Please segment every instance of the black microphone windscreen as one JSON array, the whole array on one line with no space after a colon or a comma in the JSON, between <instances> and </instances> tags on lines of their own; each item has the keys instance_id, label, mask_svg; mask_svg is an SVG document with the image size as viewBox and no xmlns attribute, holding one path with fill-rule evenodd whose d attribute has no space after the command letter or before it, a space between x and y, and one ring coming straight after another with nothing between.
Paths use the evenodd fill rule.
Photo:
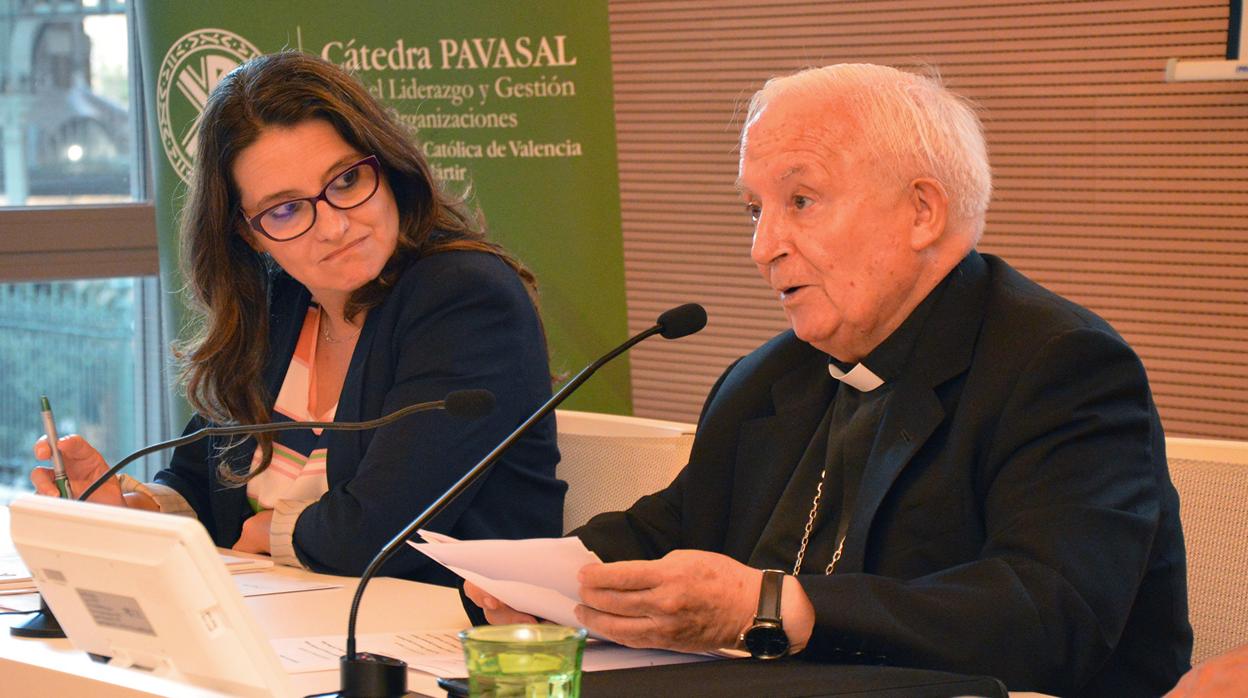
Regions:
<instances>
[{"instance_id":1,"label":"black microphone windscreen","mask_svg":"<svg viewBox=\"0 0 1248 698\"><path fill-rule=\"evenodd\" d=\"M448 394L445 399L445 410L453 416L469 419L474 419L486 416L491 413L495 405L495 396L491 391L483 389L456 390Z\"/></svg>"},{"instance_id":2,"label":"black microphone windscreen","mask_svg":"<svg viewBox=\"0 0 1248 698\"><path fill-rule=\"evenodd\" d=\"M703 306L695 303L689 303L668 310L661 314L656 321L661 328L660 335L666 339L677 339L697 332L704 328L707 322L707 314Z\"/></svg>"}]
</instances>

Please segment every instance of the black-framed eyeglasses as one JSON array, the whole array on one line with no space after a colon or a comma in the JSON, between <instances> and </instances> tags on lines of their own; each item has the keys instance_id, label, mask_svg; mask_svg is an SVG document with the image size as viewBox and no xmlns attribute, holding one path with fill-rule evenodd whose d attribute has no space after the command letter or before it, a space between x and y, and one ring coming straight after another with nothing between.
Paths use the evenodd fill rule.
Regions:
<instances>
[{"instance_id":1,"label":"black-framed eyeglasses","mask_svg":"<svg viewBox=\"0 0 1248 698\"><path fill-rule=\"evenodd\" d=\"M252 228L271 240L279 242L292 240L301 236L310 230L316 221L317 203L322 200L335 209L346 210L360 206L369 200L378 189L380 180L380 163L375 155L371 155L351 165L331 179L317 196L288 200L270 207L258 214L246 219Z\"/></svg>"}]
</instances>

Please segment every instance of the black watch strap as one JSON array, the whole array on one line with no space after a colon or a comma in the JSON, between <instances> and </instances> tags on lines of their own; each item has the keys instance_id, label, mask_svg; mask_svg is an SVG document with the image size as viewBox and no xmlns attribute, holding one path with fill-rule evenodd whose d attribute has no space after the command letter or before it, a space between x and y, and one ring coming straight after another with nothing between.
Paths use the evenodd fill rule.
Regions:
<instances>
[{"instance_id":1,"label":"black watch strap","mask_svg":"<svg viewBox=\"0 0 1248 698\"><path fill-rule=\"evenodd\" d=\"M764 570L760 588L758 608L755 617L755 621L770 621L778 624L781 620L781 609L783 585L785 574L782 570L769 569Z\"/></svg>"},{"instance_id":2,"label":"black watch strap","mask_svg":"<svg viewBox=\"0 0 1248 698\"><path fill-rule=\"evenodd\" d=\"M770 660L785 656L789 649L789 641L783 628L781 614L781 602L785 573L780 570L764 570L760 586L758 609L751 627L742 634L741 639L752 656L757 659Z\"/></svg>"}]
</instances>

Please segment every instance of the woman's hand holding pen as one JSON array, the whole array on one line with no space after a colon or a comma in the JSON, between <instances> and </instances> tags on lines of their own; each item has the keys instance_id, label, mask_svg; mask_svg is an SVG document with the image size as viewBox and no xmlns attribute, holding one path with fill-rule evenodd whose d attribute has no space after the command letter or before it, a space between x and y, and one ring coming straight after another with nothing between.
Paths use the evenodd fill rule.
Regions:
<instances>
[{"instance_id":1,"label":"woman's hand holding pen","mask_svg":"<svg viewBox=\"0 0 1248 698\"><path fill-rule=\"evenodd\" d=\"M59 439L59 448L73 492L81 493L108 470L108 465L101 454L81 436L71 435ZM121 506L126 505L117 477L113 477L103 484L91 497L92 502ZM31 480L38 494L59 496L52 469L47 467L36 467L31 473ZM33 447L36 460L49 461L53 455L46 436L40 438Z\"/></svg>"}]
</instances>

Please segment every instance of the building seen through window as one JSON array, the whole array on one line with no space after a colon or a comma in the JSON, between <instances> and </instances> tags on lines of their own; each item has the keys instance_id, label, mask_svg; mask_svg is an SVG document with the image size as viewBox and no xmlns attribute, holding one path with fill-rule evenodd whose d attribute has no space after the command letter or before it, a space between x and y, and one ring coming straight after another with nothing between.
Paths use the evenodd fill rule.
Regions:
<instances>
[{"instance_id":1,"label":"building seen through window","mask_svg":"<svg viewBox=\"0 0 1248 698\"><path fill-rule=\"evenodd\" d=\"M49 396L61 434L78 433L85 436L113 462L138 446L144 430L144 393L142 363L135 359L142 354L140 304L136 302L140 283L135 279L106 279L0 285L0 500L10 499L13 493L29 489L28 472L34 463L30 448L43 432L38 406L41 394Z\"/></svg>"},{"instance_id":2,"label":"building seen through window","mask_svg":"<svg viewBox=\"0 0 1248 698\"><path fill-rule=\"evenodd\" d=\"M0 195L0 205L13 206L122 201L132 200L135 134L130 106L129 51L125 3L111 0L79 0L75 3L49 0L0 0L0 127L2 131L0 169L4 185Z\"/></svg>"},{"instance_id":3,"label":"building seen through window","mask_svg":"<svg viewBox=\"0 0 1248 698\"><path fill-rule=\"evenodd\" d=\"M38 408L40 394L50 398L61 434L81 433L111 461L164 435L160 415L165 402L161 382L166 351L160 336L157 282L148 269L122 278L62 279L43 271L43 262L59 252L28 232L31 216L68 227L83 219L74 207L143 202L140 131L136 126L138 77L131 69L133 53L126 2L115 0L0 0L0 234L7 249L32 260L17 278L0 277L0 503L29 488L28 472L34 464L31 447L42 431ZM94 228L74 233L76 238L90 238L110 224L103 214ZM83 274L93 274L88 257Z\"/></svg>"}]
</instances>

